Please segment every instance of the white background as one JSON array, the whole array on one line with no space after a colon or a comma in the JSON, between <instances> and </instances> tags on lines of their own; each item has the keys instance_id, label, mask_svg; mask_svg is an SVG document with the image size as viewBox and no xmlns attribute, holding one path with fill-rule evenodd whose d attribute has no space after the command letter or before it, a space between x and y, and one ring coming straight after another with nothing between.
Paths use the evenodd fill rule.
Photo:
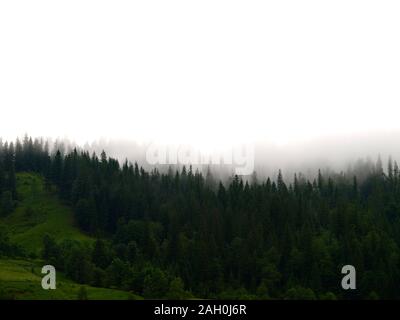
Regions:
<instances>
[{"instance_id":1,"label":"white background","mask_svg":"<svg viewBox=\"0 0 400 320\"><path fill-rule=\"evenodd\" d=\"M400 128L400 1L337 1L250 1L221 0L147 1L24 1L0 1L0 136L11 139L26 132L34 136L67 136L82 142L100 138L152 139L159 142L190 143L203 148L239 141L270 140L280 145L323 137Z\"/></svg>"}]
</instances>

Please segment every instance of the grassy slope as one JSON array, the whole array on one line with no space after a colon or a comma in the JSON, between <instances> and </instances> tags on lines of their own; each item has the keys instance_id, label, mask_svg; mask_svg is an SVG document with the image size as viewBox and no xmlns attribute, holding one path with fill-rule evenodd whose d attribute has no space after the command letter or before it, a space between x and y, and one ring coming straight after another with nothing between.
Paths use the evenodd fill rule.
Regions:
<instances>
[{"instance_id":1,"label":"grassy slope","mask_svg":"<svg viewBox=\"0 0 400 320\"><path fill-rule=\"evenodd\" d=\"M43 236L46 232L52 235L59 241L66 239L70 239L82 241L92 241L92 239L82 233L74 226L73 219L73 215L70 208L61 204L57 196L46 191L44 187L44 181L41 176L28 173L21 173L17 175L17 190L20 201L16 210L10 215L0 221L6 224L11 233L11 240L25 248L29 252L39 254L42 243ZM29 216L28 208L32 208Z\"/></svg>"},{"instance_id":2,"label":"grassy slope","mask_svg":"<svg viewBox=\"0 0 400 320\"><path fill-rule=\"evenodd\" d=\"M83 234L74 226L72 210L61 203L57 197L44 189L44 181L41 176L29 173L19 173L17 177L17 189L20 200L15 211L7 217L0 219L0 224L4 224L10 232L11 241L22 246L27 252L39 255L42 247L42 239L44 234L48 233L52 235L59 241L66 239L72 239L81 241L92 242L93 239ZM44 264L39 260L15 260L0 258L0 298L33 299L76 299L78 291L81 286L65 278L61 273L57 272L57 290L42 290L41 285L41 268ZM136 299L141 297L123 291L86 286L89 299Z\"/></svg>"},{"instance_id":3,"label":"grassy slope","mask_svg":"<svg viewBox=\"0 0 400 320\"><path fill-rule=\"evenodd\" d=\"M61 299L66 300L77 299L78 293L81 286L65 278L61 273L57 273L57 286L56 290L43 290L41 286L42 277L41 270L42 265L40 261L10 260L0 259L0 298L11 299L36 300L40 300ZM116 300L137 299L141 297L123 291L85 286L87 293L88 299L103 300Z\"/></svg>"}]
</instances>

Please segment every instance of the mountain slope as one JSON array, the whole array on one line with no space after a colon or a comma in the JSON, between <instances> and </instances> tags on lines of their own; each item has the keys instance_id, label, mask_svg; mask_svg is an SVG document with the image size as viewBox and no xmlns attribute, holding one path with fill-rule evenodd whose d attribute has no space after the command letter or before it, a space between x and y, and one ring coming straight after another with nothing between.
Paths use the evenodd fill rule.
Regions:
<instances>
[{"instance_id":1,"label":"mountain slope","mask_svg":"<svg viewBox=\"0 0 400 320\"><path fill-rule=\"evenodd\" d=\"M9 234L11 242L20 246L33 258L15 259L0 257L0 299L22 299L27 300L38 299L42 300L55 299L78 299L78 293L82 286L66 278L61 272L57 272L57 290L43 290L41 286L42 275L41 270L44 262L34 257L39 257L43 246L42 241L45 234L51 234L58 242L67 239L90 243L95 240L84 234L74 225L73 212L68 206L62 204L56 195L45 188L44 178L39 175L30 173L17 173L18 206L10 215L0 218L0 225L4 225ZM140 299L140 297L125 291L102 288L97 288L85 285L88 299L110 300L115 299Z\"/></svg>"},{"instance_id":2,"label":"mountain slope","mask_svg":"<svg viewBox=\"0 0 400 320\"><path fill-rule=\"evenodd\" d=\"M19 200L16 210L5 218L0 219L0 223L6 225L10 233L10 237L13 242L20 245L30 253L39 254L42 243L43 236L47 233L53 236L59 241L66 239L91 242L93 239L83 234L79 229L74 226L73 213L71 209L61 203L56 195L45 189L44 178L39 175L28 173L17 173L17 189Z\"/></svg>"},{"instance_id":3,"label":"mountain slope","mask_svg":"<svg viewBox=\"0 0 400 320\"><path fill-rule=\"evenodd\" d=\"M43 290L41 286L42 275L41 270L42 265L40 261L28 260L0 259L0 299L44 300L61 299L69 300L78 298L78 293L82 286L67 279L61 273L57 272L57 286L56 290ZM128 292L117 290L92 287L85 285L88 299L103 300L115 300L138 299L139 297Z\"/></svg>"}]
</instances>

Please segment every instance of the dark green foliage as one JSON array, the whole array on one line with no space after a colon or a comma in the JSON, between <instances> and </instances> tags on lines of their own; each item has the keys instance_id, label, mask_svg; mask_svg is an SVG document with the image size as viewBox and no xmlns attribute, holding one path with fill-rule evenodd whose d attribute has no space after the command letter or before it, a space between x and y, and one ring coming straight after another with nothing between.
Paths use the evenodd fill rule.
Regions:
<instances>
[{"instance_id":1,"label":"dark green foliage","mask_svg":"<svg viewBox=\"0 0 400 320\"><path fill-rule=\"evenodd\" d=\"M45 262L54 265L59 263L60 257L61 252L53 237L49 236L51 235L46 234L43 238L43 246L42 257Z\"/></svg>"},{"instance_id":2,"label":"dark green foliage","mask_svg":"<svg viewBox=\"0 0 400 320\"><path fill-rule=\"evenodd\" d=\"M125 288L127 279L129 279L131 275L131 271L128 263L125 262L118 258L115 258L107 269L108 282L112 287L116 287Z\"/></svg>"},{"instance_id":3,"label":"dark green foliage","mask_svg":"<svg viewBox=\"0 0 400 320\"><path fill-rule=\"evenodd\" d=\"M1 193L0 198L0 216L5 216L11 213L14 209L14 202L12 197L12 193L9 191L5 191Z\"/></svg>"},{"instance_id":4,"label":"dark green foliage","mask_svg":"<svg viewBox=\"0 0 400 320\"><path fill-rule=\"evenodd\" d=\"M293 287L295 288L291 288L286 292L285 297L286 299L295 300L315 300L316 298L316 296L312 289L308 288L298 287Z\"/></svg>"},{"instance_id":5,"label":"dark green foliage","mask_svg":"<svg viewBox=\"0 0 400 320\"><path fill-rule=\"evenodd\" d=\"M13 248L11 244L5 227L1 226L0 227L0 257L3 256L8 256L12 254L12 250Z\"/></svg>"},{"instance_id":6,"label":"dark green foliage","mask_svg":"<svg viewBox=\"0 0 400 320\"><path fill-rule=\"evenodd\" d=\"M12 212L14 208L14 201L17 197L16 190L15 161L15 156L14 147L12 143L9 146L8 143L2 146L0 142L0 216L5 216Z\"/></svg>"},{"instance_id":7,"label":"dark green foliage","mask_svg":"<svg viewBox=\"0 0 400 320\"><path fill-rule=\"evenodd\" d=\"M158 268L150 268L146 271L146 275L144 279L144 285L143 283L144 288L143 292L144 298L149 299L161 299L165 298L168 291L168 280L164 272ZM174 292L179 293L180 292Z\"/></svg>"},{"instance_id":8,"label":"dark green foliage","mask_svg":"<svg viewBox=\"0 0 400 320\"><path fill-rule=\"evenodd\" d=\"M0 225L0 257L20 257L25 256L25 254L21 248L10 241L7 229L4 225Z\"/></svg>"},{"instance_id":9,"label":"dark green foliage","mask_svg":"<svg viewBox=\"0 0 400 320\"><path fill-rule=\"evenodd\" d=\"M93 198L89 199L80 199L77 203L75 211L76 213L76 219L78 224L80 228L86 232L96 233L95 232L97 227L96 218L96 208L95 203Z\"/></svg>"},{"instance_id":10,"label":"dark green foliage","mask_svg":"<svg viewBox=\"0 0 400 320\"><path fill-rule=\"evenodd\" d=\"M209 170L205 178L190 167L175 171L171 167L165 175L155 170L148 172L136 165L126 162L121 167L118 161L109 157L103 152L99 158L84 151L74 150L66 154L60 146L51 156L44 142L27 138L21 143L0 145L0 210L3 215L13 210L19 198L15 191L15 171L34 171L46 177L49 188L53 188L67 204L74 208L75 222L82 231L99 239L90 247L71 241L57 242L47 235L43 241L43 259L52 263L69 277L79 283L113 287L132 291L148 298L162 298L179 299L191 297L237 299L375 299L400 298L400 175L397 163L391 159L385 171L380 157L376 164L360 161L354 169L340 174L319 172L310 181L298 172L291 184L280 170L275 179L262 180L254 174L248 181L236 175L227 183L216 181ZM357 289L354 293L341 290L341 267L348 264L354 265L357 270ZM14 250L7 237L0 229L0 255L9 254Z\"/></svg>"},{"instance_id":11,"label":"dark green foliage","mask_svg":"<svg viewBox=\"0 0 400 320\"><path fill-rule=\"evenodd\" d=\"M179 277L175 277L177 278L172 279L169 285L169 288L167 294L166 292L166 297L167 299L176 300L180 300L189 298L190 296L184 289L184 284L181 278Z\"/></svg>"},{"instance_id":12,"label":"dark green foliage","mask_svg":"<svg viewBox=\"0 0 400 320\"><path fill-rule=\"evenodd\" d=\"M86 290L85 286L81 286L78 292L77 299L80 300L88 300L87 290Z\"/></svg>"},{"instance_id":13,"label":"dark green foliage","mask_svg":"<svg viewBox=\"0 0 400 320\"><path fill-rule=\"evenodd\" d=\"M110 263L110 253L108 252L108 248L106 247L106 243L102 240L98 239L95 243L92 254L92 260L95 265L96 266L102 269L103 269L107 268Z\"/></svg>"},{"instance_id":14,"label":"dark green foliage","mask_svg":"<svg viewBox=\"0 0 400 320\"><path fill-rule=\"evenodd\" d=\"M91 283L93 279L94 267L90 260L89 251L84 248L77 246L73 247L66 257L65 262L65 272L70 278L76 282L81 283Z\"/></svg>"}]
</instances>

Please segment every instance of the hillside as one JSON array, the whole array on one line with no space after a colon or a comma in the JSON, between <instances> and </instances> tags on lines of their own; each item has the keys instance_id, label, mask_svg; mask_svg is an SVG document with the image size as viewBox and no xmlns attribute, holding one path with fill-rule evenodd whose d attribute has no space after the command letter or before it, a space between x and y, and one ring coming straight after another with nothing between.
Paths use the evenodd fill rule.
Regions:
<instances>
[{"instance_id":1,"label":"hillside","mask_svg":"<svg viewBox=\"0 0 400 320\"><path fill-rule=\"evenodd\" d=\"M362 160L345 172L338 173L321 169L312 181L302 173L296 173L291 183L282 171L275 177L248 182L242 177L236 176L222 184L210 174L206 176L190 167L164 173L154 170L149 172L133 163L120 163L103 152L98 156L82 150L72 150L66 154L59 150L49 153L45 142L27 139L23 143L5 144L0 148L0 213L2 217L0 229L0 255L6 258L29 257L31 263L39 258L46 264L53 265L70 280L93 287L108 288L137 293L146 299L186 299L194 297L214 299L399 299L400 267L400 171L397 161L389 158L386 168L380 156L376 162ZM357 291L342 290L343 270L344 266L353 266L357 272ZM7 262L11 269L19 269L20 262ZM106 235L101 240L96 235Z\"/></svg>"},{"instance_id":2,"label":"hillside","mask_svg":"<svg viewBox=\"0 0 400 320\"><path fill-rule=\"evenodd\" d=\"M43 262L33 257L39 257L43 246L42 241L44 234L50 234L58 241L67 240L76 240L82 242L91 243L95 240L80 232L74 224L73 213L70 208L62 204L56 195L45 189L44 179L40 175L29 173L17 173L17 182L18 204L14 211L9 215L0 219L0 224L4 225L9 232L10 240L24 249L33 259L18 259L0 258L0 299L77 299L79 290L82 286L68 279L61 273L57 271L57 290L42 290L41 285L41 269ZM88 299L136 299L140 297L124 291L92 287L85 284Z\"/></svg>"},{"instance_id":3,"label":"hillside","mask_svg":"<svg viewBox=\"0 0 400 320\"><path fill-rule=\"evenodd\" d=\"M42 290L41 285L42 275L41 270L42 265L40 261L34 260L22 260L0 259L0 299L44 300L50 300L57 299L70 300L77 299L79 291L83 286L65 278L62 273L57 273L57 290ZM118 290L90 287L92 286L85 285L88 299L97 300L117 300L138 299L139 297L128 292Z\"/></svg>"},{"instance_id":4,"label":"hillside","mask_svg":"<svg viewBox=\"0 0 400 320\"><path fill-rule=\"evenodd\" d=\"M6 224L10 234L11 240L15 243L20 245L30 253L38 254L42 245L43 236L47 233L55 237L60 241L66 239L91 242L94 240L83 234L74 226L73 215L71 209L61 203L56 195L46 190L44 180L40 175L28 173L19 173L17 176L17 190L19 201L16 210L5 218L0 219L0 223Z\"/></svg>"}]
</instances>

